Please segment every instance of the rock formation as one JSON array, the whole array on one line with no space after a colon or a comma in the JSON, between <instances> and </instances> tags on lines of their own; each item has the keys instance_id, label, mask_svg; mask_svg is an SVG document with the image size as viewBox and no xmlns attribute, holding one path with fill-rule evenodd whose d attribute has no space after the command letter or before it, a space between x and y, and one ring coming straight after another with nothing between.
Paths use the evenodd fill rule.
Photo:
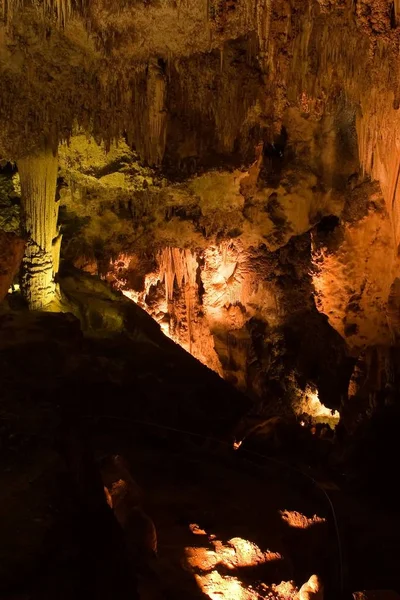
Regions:
<instances>
[{"instance_id":1,"label":"rock formation","mask_svg":"<svg viewBox=\"0 0 400 600\"><path fill-rule=\"evenodd\" d=\"M262 254L267 262L293 239L309 232L312 237L310 263L316 306L345 341L342 350L355 358L364 348L392 342L394 317L388 317L398 268L398 149L397 130L399 86L396 76L399 11L398 3L387 0L354 3L349 0L213 0L96 2L3 0L0 30L0 69L2 74L0 153L3 159L17 161L21 179L22 199L21 228L28 236L21 286L31 308L47 305L54 295L59 249L55 184L57 171L56 152L60 142L70 141L70 150L60 150L63 174L80 206L74 213L91 220L92 236L80 235L80 260L95 252L103 270L112 271L124 256L138 261L144 285L133 294L147 292L149 308L182 344L216 370L248 389L246 369L253 363L254 344L247 326L256 319L273 327L285 326L285 304L268 274L254 267ZM97 143L125 164L105 160L97 169L83 143L75 145L77 127L81 136L92 134ZM339 219L338 228L322 235L318 228L324 217ZM159 285L167 287L164 306L148 296ZM70 257L74 243L66 237L63 252ZM180 301L173 296L173 281L182 292ZM380 183L374 189L368 178ZM123 151L111 150L116 142ZM135 157L125 143L137 150Z\"/></svg>"},{"instance_id":2,"label":"rock formation","mask_svg":"<svg viewBox=\"0 0 400 600\"><path fill-rule=\"evenodd\" d=\"M57 157L53 155L50 150L39 155L31 156L18 160L18 167L21 184L21 222L23 230L28 238L26 250L23 262L23 270L21 280L22 288L29 305L33 309L43 308L53 300L55 292L55 284L54 277L58 270L60 252L61 238L57 225L58 217L58 202L56 202L56 187L58 167Z\"/></svg>"},{"instance_id":3,"label":"rock formation","mask_svg":"<svg viewBox=\"0 0 400 600\"><path fill-rule=\"evenodd\" d=\"M1 0L0 5L0 226L11 251L1 249L1 296L17 276L21 239L27 239L20 277L22 294L31 309L67 310L68 289L56 294L59 260L100 277L145 309L167 335L252 399L252 412L261 418L296 412L310 398L342 413L342 426L348 435L376 436L368 427L379 414L397 414L400 397L399 345L400 132L400 6L398 0L36 0ZM94 318L90 308L79 306L89 324L98 318L105 329L122 330L126 323L110 309L111 295Z\"/></svg>"}]
</instances>

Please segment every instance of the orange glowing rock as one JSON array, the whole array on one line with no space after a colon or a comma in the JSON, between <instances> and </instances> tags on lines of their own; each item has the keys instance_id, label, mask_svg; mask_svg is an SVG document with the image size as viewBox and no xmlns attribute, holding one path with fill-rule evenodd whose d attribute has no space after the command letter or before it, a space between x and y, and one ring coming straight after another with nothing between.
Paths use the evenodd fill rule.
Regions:
<instances>
[{"instance_id":1,"label":"orange glowing rock","mask_svg":"<svg viewBox=\"0 0 400 600\"><path fill-rule=\"evenodd\" d=\"M323 600L323 595L324 587L322 582L320 578L316 575L312 575L306 583L300 588L299 595L299 600Z\"/></svg>"},{"instance_id":2,"label":"orange glowing rock","mask_svg":"<svg viewBox=\"0 0 400 600\"><path fill-rule=\"evenodd\" d=\"M259 594L252 590L245 588L243 583L236 578L232 577L226 577L222 576L217 572L213 572L206 575L196 575L195 577L198 585L202 592L206 594L211 600L258 600Z\"/></svg>"},{"instance_id":3,"label":"orange glowing rock","mask_svg":"<svg viewBox=\"0 0 400 600\"><path fill-rule=\"evenodd\" d=\"M211 535L210 537L212 548L198 548L192 547L186 548L186 558L187 562L190 567L203 570L208 571L218 565L222 565L229 569L254 566L273 560L282 560L282 556L278 553L268 551L264 552L254 543L244 539L237 537L230 540L225 544L216 539L211 541Z\"/></svg>"},{"instance_id":4,"label":"orange glowing rock","mask_svg":"<svg viewBox=\"0 0 400 600\"><path fill-rule=\"evenodd\" d=\"M247 585L234 576L221 575L218 571L218 567L222 566L231 571L246 567L252 567L270 561L283 559L280 554L268 551L264 552L253 542L238 537L230 539L225 545L221 540L211 538L216 536L209 536L210 547L190 547L185 550L187 568L195 573L195 578L200 589L212 600L217 598L227 600L254 600L267 597L258 590L254 589L251 585ZM197 525L191 525L190 529L195 533L200 530ZM267 587L269 592L273 588ZM289 597L282 595L285 599Z\"/></svg>"},{"instance_id":5,"label":"orange glowing rock","mask_svg":"<svg viewBox=\"0 0 400 600\"><path fill-rule=\"evenodd\" d=\"M315 525L319 524L326 523L326 519L315 515L313 517L309 518L302 514L296 511L291 511L285 510L280 512L281 517L290 527L300 529L307 529Z\"/></svg>"},{"instance_id":6,"label":"orange glowing rock","mask_svg":"<svg viewBox=\"0 0 400 600\"><path fill-rule=\"evenodd\" d=\"M305 390L300 395L301 397L294 403L293 407L294 411L298 416L303 415L308 415L310 418L312 423L326 423L334 429L340 420L340 415L338 411L334 411L324 406L319 400L318 391L310 386L307 386ZM300 423L301 426L305 427L305 422L303 419Z\"/></svg>"},{"instance_id":7,"label":"orange glowing rock","mask_svg":"<svg viewBox=\"0 0 400 600\"><path fill-rule=\"evenodd\" d=\"M188 547L185 551L186 564L189 570L200 570L204 572L212 571L220 562L218 557L216 553L206 548Z\"/></svg>"},{"instance_id":8,"label":"orange glowing rock","mask_svg":"<svg viewBox=\"0 0 400 600\"><path fill-rule=\"evenodd\" d=\"M207 535L206 531L200 528L199 525L195 524L190 524L189 528L192 533L196 535Z\"/></svg>"}]
</instances>

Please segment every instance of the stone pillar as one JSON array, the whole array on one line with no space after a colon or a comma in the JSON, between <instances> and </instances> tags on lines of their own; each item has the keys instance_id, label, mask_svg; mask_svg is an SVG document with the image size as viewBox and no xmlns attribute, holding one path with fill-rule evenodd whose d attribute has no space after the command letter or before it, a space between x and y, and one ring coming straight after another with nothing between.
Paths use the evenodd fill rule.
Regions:
<instances>
[{"instance_id":1,"label":"stone pillar","mask_svg":"<svg viewBox=\"0 0 400 600\"><path fill-rule=\"evenodd\" d=\"M22 265L21 289L31 309L38 310L49 304L55 296L55 264L58 269L58 257L54 256L59 252L60 244L58 243L59 233L57 228L58 212L59 205L56 201L56 191L58 167L58 159L50 149L37 155L21 159L17 162L21 186L21 215L22 225L27 237L27 243Z\"/></svg>"}]
</instances>

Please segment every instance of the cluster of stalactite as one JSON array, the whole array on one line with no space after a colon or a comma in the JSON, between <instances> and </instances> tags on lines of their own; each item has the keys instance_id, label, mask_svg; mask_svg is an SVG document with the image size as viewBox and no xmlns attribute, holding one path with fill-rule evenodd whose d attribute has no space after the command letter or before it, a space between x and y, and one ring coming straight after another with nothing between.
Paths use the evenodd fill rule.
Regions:
<instances>
[{"instance_id":1,"label":"cluster of stalactite","mask_svg":"<svg viewBox=\"0 0 400 600\"><path fill-rule=\"evenodd\" d=\"M166 120L167 116L166 105L166 78L162 68L157 61L152 60L143 71L144 78L135 87L133 91L133 99L134 115L132 115L132 124L127 133L128 140L131 144L135 144L140 155L146 158L147 162L152 165L159 165L162 161L164 155L166 140Z\"/></svg>"},{"instance_id":2,"label":"cluster of stalactite","mask_svg":"<svg viewBox=\"0 0 400 600\"><path fill-rule=\"evenodd\" d=\"M331 112L356 110L359 158L363 174L379 181L393 225L397 242L400 238L400 202L399 191L400 155L400 138L398 134L400 123L400 82L398 76L394 74L398 67L397 47L400 33L399 23L400 3L396 2L376 2L338 3L340 10L335 11L335 2L326 3L325 11L319 17L311 12L302 16L302 25L293 41L293 59L286 73L286 83L288 96L292 101L300 103L303 109L311 115L318 118L318 110Z\"/></svg>"},{"instance_id":3,"label":"cluster of stalactite","mask_svg":"<svg viewBox=\"0 0 400 600\"><path fill-rule=\"evenodd\" d=\"M210 145L220 153L236 152L239 138L245 144L251 128L260 123L257 119L266 114L280 126L279 116L288 99L317 119L326 110L357 108L357 125L360 161L366 174L380 181L398 243L400 223L399 177L400 173L400 88L397 73L396 41L399 37L400 2L386 3L371 2L369 11L366 2L307 2L276 0L250 0L246 2L222 1L201 5L205 20L224 14L224 28L237 18L247 42L222 40L217 46L215 39L203 55L191 56L187 48L180 56L149 56L145 62L131 64L128 70L105 53L89 62L83 48L78 54L75 47L63 60L53 40L48 42L57 62L76 65L73 71L57 72L57 78L40 71L29 53L25 57L27 72L32 72L32 81L5 68L0 99L0 116L3 124L0 136L0 151L6 149L7 158L34 156L44 139L54 151L60 139L68 138L76 121L86 130L91 130L108 145L124 132L130 144L135 145L142 158L152 165L160 165L168 147L168 136L179 130L170 119L183 122L178 134L186 141L191 136L190 156L197 156L206 136L213 139ZM92 9L82 0L45 0L33 4L64 25L73 12L83 15ZM22 0L2 0L3 15L9 20L15 15L15 34L19 37L18 14L33 8ZM176 9L188 11L195 4L181 0ZM269 95L260 74L268 75ZM72 45L60 46L60 52L69 52ZM49 257L47 241L45 245L37 244ZM19 165L30 164L31 159L22 158ZM58 29L54 39L62 39L63 33ZM212 36L224 35L220 27ZM200 130L198 123L204 124L205 136ZM26 136L19 135L23 126ZM53 226L52 238L57 237ZM180 145L174 138L172 145ZM395 23L390 18L392 9Z\"/></svg>"},{"instance_id":4,"label":"cluster of stalactite","mask_svg":"<svg viewBox=\"0 0 400 600\"><path fill-rule=\"evenodd\" d=\"M159 270L158 275L159 281L164 282L165 288L166 301L168 308L168 312L173 313L174 289L175 283L179 290L184 292L189 351L191 351L192 337L192 318L194 314L194 304L196 300L198 291L197 281L198 261L195 253L188 249L182 249L174 247L166 247L160 253L158 258Z\"/></svg>"},{"instance_id":5,"label":"cluster of stalactite","mask_svg":"<svg viewBox=\"0 0 400 600\"><path fill-rule=\"evenodd\" d=\"M261 0L256 3L256 7L257 31L260 49L264 53L267 51L271 25L272 11L272 0Z\"/></svg>"},{"instance_id":6,"label":"cluster of stalactite","mask_svg":"<svg viewBox=\"0 0 400 600\"><path fill-rule=\"evenodd\" d=\"M41 11L44 16L54 16L60 26L65 26L68 20L75 11L81 14L85 10L86 0L42 0L42 1L34 4L35 8ZM3 19L7 22L11 19L17 11L24 10L28 4L25 0L2 0L1 4Z\"/></svg>"},{"instance_id":7,"label":"cluster of stalactite","mask_svg":"<svg viewBox=\"0 0 400 600\"><path fill-rule=\"evenodd\" d=\"M249 345L249 335L230 336L229 332L241 330L243 334L245 324L258 309L254 309L260 302L269 312L271 302L276 303L269 290L260 282L250 263L249 255L239 242L226 241L216 245L211 245L204 250L196 250L167 246L158 252L156 271L146 275L142 292L136 292L126 289L126 280L121 283L126 295L137 302L159 322L164 332L209 367L222 375L223 370L216 346L216 340L224 357L225 367L233 357L245 363ZM124 261L126 268L131 263L129 257L125 257ZM241 378L241 385L245 388L244 371ZM118 263L124 258L120 256Z\"/></svg>"},{"instance_id":8,"label":"cluster of stalactite","mask_svg":"<svg viewBox=\"0 0 400 600\"><path fill-rule=\"evenodd\" d=\"M84 0L44 0L32 5L22 0L2 0L3 16L10 25L7 34L11 41L19 39L31 22L36 8L46 16L52 16L65 27L53 32L48 42L46 36L52 21L42 23L35 35L42 31L44 53L51 52L51 62L44 56L43 65L51 71L39 71L30 54L25 58L30 77L19 76L18 70L4 70L4 87L0 100L0 117L8 116L1 137L6 153L11 158L34 151L45 142L55 149L60 140L68 140L75 122L105 142L107 146L125 132L131 144L136 146L142 158L152 165L160 164L164 156L167 132L168 110L181 92L182 98L173 110L192 123L211 116L216 131L220 153L231 152L251 109L256 103L257 74L250 67L244 71L237 69L238 54L233 53L224 39L218 40L223 34L212 33L215 37L203 58L207 64L203 77L195 59L183 59L166 51L129 64L129 68L117 57L111 45L107 53L103 47L97 58L93 53L88 64L84 47L71 44L74 39L69 37L72 31L66 26L72 16L81 16L83 25L95 46L98 41L95 24L90 22L94 14L118 15L118 8L95 2L92 6ZM215 3L227 15L239 15L235 28L235 37L243 32L249 36L248 56L254 63L258 47L265 48L268 39L271 20L271 0L252 0L247 2ZM17 130L23 122L30 147L18 147ZM66 65L65 71L55 77L51 70L52 60ZM206 22L212 18L211 4L206 2L204 12ZM179 3L175 10L190 11L192 3ZM172 83L172 99L169 89L171 75L178 83ZM182 56L188 56L191 52L185 51Z\"/></svg>"},{"instance_id":9,"label":"cluster of stalactite","mask_svg":"<svg viewBox=\"0 0 400 600\"><path fill-rule=\"evenodd\" d=\"M2 105L17 122L21 117L29 130L41 127L55 148L59 138L67 138L75 118L85 128L92 128L95 134L109 143L124 131L146 161L159 165L164 155L167 128L169 96L169 75L178 79L181 95L180 106L172 107L193 120L213 118L221 152L231 152L250 110L260 100L251 81L254 76L251 69L238 71L236 59L225 40L214 47L222 50L202 56L203 73L196 69L197 80L192 83L191 66L186 59L182 60L168 53L133 64L128 71L104 56L102 64L90 64L90 73L76 73L79 79L76 83L68 78L68 90L73 89L73 101L66 106L55 88L54 103L63 107L59 114L49 102L27 103L26 112L19 102L14 112L13 105L23 82L5 81L11 94L2 94ZM316 14L317 2L306 3L302 12L295 1L295 12L288 3L269 0L254 0L226 3L221 0L208 5L208 18L212 20L212 14L238 15L238 26L248 38L248 56L254 56L259 51L260 66L268 66L269 77L283 95L287 87L290 100L297 100L305 90L311 100L328 95L327 102L335 102L339 86L349 100L363 103L363 112L368 112L369 100L374 89L368 91L373 70L367 68L370 46L375 47L384 71L388 69L387 80L389 84L395 79L390 74L393 70L389 44L363 34L368 29L357 27L357 12L349 5L347 13L342 10L335 18L334 3L331 10L324 13L324 22ZM58 21L65 22L74 11L78 14L93 10L82 1L64 0L44 0L36 6L56 16ZM3 0L3 12L11 15L26 10L24 0ZM93 93L87 98L87 85L81 86L82 74ZM395 19L399 14L399 4L396 0L394 7ZM190 6L182 1L177 8L189 10ZM57 77L57 85L65 98L65 92ZM360 13L360 23L366 20ZM371 114L377 114L371 105ZM174 90L173 101L178 98ZM332 36L332 24L336 30Z\"/></svg>"}]
</instances>

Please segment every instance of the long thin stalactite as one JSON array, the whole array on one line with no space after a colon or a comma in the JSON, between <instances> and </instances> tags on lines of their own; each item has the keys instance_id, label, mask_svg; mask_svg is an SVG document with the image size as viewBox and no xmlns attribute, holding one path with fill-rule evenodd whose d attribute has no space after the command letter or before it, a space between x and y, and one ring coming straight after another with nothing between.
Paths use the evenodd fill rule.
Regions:
<instances>
[{"instance_id":1,"label":"long thin stalactite","mask_svg":"<svg viewBox=\"0 0 400 600\"><path fill-rule=\"evenodd\" d=\"M60 26L65 26L69 18L75 13L83 15L85 13L86 9L87 0L39 0L33 4L34 8L45 16L54 17ZM25 0L0 0L1 13L3 18L6 22L10 21L16 12L23 10L32 5L32 3Z\"/></svg>"}]
</instances>

